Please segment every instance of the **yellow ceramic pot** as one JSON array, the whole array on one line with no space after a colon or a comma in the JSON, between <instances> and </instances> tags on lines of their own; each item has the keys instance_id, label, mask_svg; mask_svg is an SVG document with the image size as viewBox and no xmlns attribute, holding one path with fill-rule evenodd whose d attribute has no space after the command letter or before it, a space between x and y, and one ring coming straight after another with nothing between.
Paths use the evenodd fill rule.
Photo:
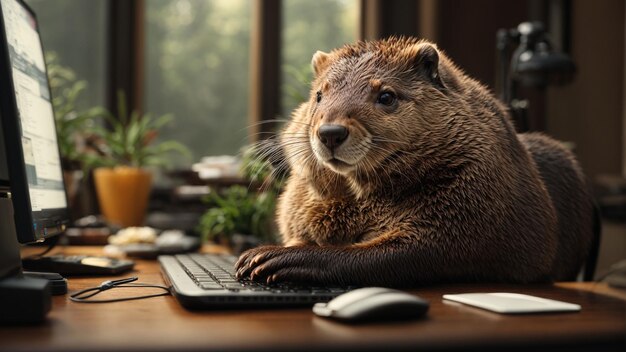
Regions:
<instances>
[{"instance_id":1,"label":"yellow ceramic pot","mask_svg":"<svg viewBox=\"0 0 626 352\"><path fill-rule=\"evenodd\" d=\"M152 177L150 172L140 168L127 167L126 166L111 168L98 168L94 170L94 179L100 207L101 211L104 216L110 223L119 225L123 227L135 226L139 226L143 224L145 218L151 186Z\"/></svg>"}]
</instances>

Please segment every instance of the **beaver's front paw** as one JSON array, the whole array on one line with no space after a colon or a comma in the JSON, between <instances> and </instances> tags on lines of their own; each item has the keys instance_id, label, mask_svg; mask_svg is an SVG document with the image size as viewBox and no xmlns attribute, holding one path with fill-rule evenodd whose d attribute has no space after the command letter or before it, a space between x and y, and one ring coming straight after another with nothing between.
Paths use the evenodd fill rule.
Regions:
<instances>
[{"instance_id":1,"label":"beaver's front paw","mask_svg":"<svg viewBox=\"0 0 626 352\"><path fill-rule=\"evenodd\" d=\"M241 279L245 279L249 278L251 272L260 261L270 258L284 247L276 246L262 246L248 250L241 254L235 266L236 274L237 278Z\"/></svg>"},{"instance_id":2,"label":"beaver's front paw","mask_svg":"<svg viewBox=\"0 0 626 352\"><path fill-rule=\"evenodd\" d=\"M247 251L242 254L236 265L237 275L238 279L250 279L256 281L264 282L269 284L277 282L316 282L323 281L323 272L319 265L319 257L317 258L311 253L315 252L316 247L290 247L264 246Z\"/></svg>"}]
</instances>

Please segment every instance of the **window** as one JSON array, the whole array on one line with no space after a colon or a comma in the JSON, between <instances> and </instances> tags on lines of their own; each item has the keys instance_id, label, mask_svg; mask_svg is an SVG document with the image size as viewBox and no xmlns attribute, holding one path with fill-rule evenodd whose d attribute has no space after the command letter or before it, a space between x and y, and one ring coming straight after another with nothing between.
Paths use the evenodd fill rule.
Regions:
<instances>
[{"instance_id":1,"label":"window","mask_svg":"<svg viewBox=\"0 0 626 352\"><path fill-rule=\"evenodd\" d=\"M163 130L161 138L182 141L192 150L194 162L203 156L221 154L236 154L243 145L247 144L248 108L248 83L251 7L251 2L247 0L195 0L152 0L145 3L146 35L145 110L157 114L173 113L175 122Z\"/></svg>"},{"instance_id":2,"label":"window","mask_svg":"<svg viewBox=\"0 0 626 352\"><path fill-rule=\"evenodd\" d=\"M318 49L327 52L344 44L353 42L358 39L359 21L358 23L359 7L357 0L320 0L316 1L302 0L283 0L282 65L281 75L282 79L282 112L285 117L289 117L293 109L303 101L308 99L310 81L312 77L312 72L310 64L313 55Z\"/></svg>"},{"instance_id":3,"label":"window","mask_svg":"<svg viewBox=\"0 0 626 352\"><path fill-rule=\"evenodd\" d=\"M80 109L103 105L105 100L106 28L106 0L58 0L54 1L38 0L26 0L27 4L35 11L38 19L44 50L56 53L57 63L73 70L78 80L85 80L89 85L79 98L76 105Z\"/></svg>"},{"instance_id":4,"label":"window","mask_svg":"<svg viewBox=\"0 0 626 352\"><path fill-rule=\"evenodd\" d=\"M192 149L192 159L184 163L178 157L173 166L184 167L205 155L237 154L241 147L249 143L248 96L253 0L150 0L143 2L144 55L143 78L143 111L158 115L173 114L174 122L163 129L159 138L179 140ZM281 90L281 103L280 112L285 118L307 96L311 77L310 59L316 50L329 51L358 38L359 0L282 0L281 64L281 82L267 82L267 86L279 83ZM83 95L79 108L105 105L106 88L107 42L107 23L115 23L107 11L110 4L108 0L47 0L26 0L38 14L45 49L56 52L60 63L73 69L79 78L87 81L90 85Z\"/></svg>"}]
</instances>

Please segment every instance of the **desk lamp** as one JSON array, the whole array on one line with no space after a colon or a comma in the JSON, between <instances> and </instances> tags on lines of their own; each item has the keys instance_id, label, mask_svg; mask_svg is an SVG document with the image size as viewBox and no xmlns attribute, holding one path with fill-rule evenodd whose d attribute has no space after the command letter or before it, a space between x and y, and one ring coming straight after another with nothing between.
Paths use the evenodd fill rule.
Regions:
<instances>
[{"instance_id":1,"label":"desk lamp","mask_svg":"<svg viewBox=\"0 0 626 352\"><path fill-rule=\"evenodd\" d=\"M498 94L501 100L509 106L513 117L519 130L524 131L528 130L527 112L529 105L528 99L521 99L517 97L519 86L534 88L543 90L549 85L561 85L570 83L573 79L576 70L576 66L568 55L553 50L543 24L539 22L523 22L513 29L501 29L497 31L498 75ZM510 55L513 45L518 45Z\"/></svg>"}]
</instances>

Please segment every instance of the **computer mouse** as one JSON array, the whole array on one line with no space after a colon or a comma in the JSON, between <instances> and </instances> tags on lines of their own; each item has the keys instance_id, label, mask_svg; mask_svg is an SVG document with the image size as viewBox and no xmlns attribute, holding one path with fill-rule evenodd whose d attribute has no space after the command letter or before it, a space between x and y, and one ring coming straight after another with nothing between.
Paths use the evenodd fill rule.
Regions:
<instances>
[{"instance_id":1,"label":"computer mouse","mask_svg":"<svg viewBox=\"0 0 626 352\"><path fill-rule=\"evenodd\" d=\"M428 302L414 295L404 292L392 289L379 287L368 287L353 290L343 294L326 303L318 303L314 305L313 312L319 316L326 317L348 322L360 322L383 321L416 319L424 316L430 306Z\"/></svg>"}]
</instances>

